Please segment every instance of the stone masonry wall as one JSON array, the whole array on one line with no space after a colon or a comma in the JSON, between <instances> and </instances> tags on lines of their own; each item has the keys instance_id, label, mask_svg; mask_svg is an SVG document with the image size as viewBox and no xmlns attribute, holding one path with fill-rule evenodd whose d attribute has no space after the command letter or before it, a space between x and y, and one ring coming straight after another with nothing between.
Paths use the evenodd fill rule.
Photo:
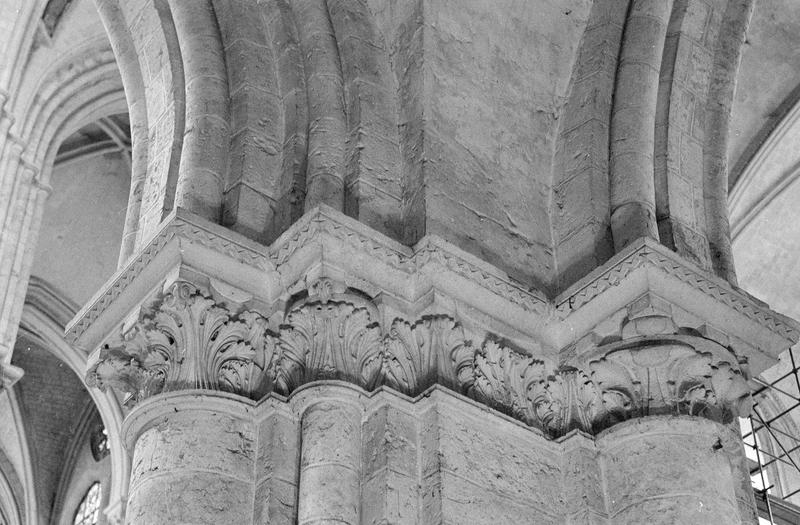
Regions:
<instances>
[{"instance_id":1,"label":"stone masonry wall","mask_svg":"<svg viewBox=\"0 0 800 525\"><path fill-rule=\"evenodd\" d=\"M128 440L137 438L127 522L155 524L189 520L193 523L301 523L394 524L599 523L750 523L753 509L736 502L739 478L747 475L737 468L742 451L732 455L719 444L729 438L729 428L698 418L659 416L636 420L615 427L595 438L575 432L555 442L509 418L438 387L413 400L388 390L370 394L342 383L329 382L302 388L286 400L274 396L256 405L195 391L170 394L139 406L134 422L126 423ZM226 404L239 408L224 411Z\"/></svg>"}]
</instances>

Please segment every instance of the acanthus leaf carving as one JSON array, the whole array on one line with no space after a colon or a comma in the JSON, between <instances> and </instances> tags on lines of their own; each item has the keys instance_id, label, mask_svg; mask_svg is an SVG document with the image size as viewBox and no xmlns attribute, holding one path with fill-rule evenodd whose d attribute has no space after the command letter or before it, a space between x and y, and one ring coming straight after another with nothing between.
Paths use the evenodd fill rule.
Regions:
<instances>
[{"instance_id":1,"label":"acanthus leaf carving","mask_svg":"<svg viewBox=\"0 0 800 525\"><path fill-rule=\"evenodd\" d=\"M546 366L544 361L519 353L490 340L486 342L480 350L475 353L473 372L467 386L471 395L481 401L507 411L514 417L531 424L536 423L536 415L531 404L531 391L546 378Z\"/></svg>"},{"instance_id":2,"label":"acanthus leaf carving","mask_svg":"<svg viewBox=\"0 0 800 525\"><path fill-rule=\"evenodd\" d=\"M607 425L627 418L659 414L681 414L701 416L720 421L728 421L734 416L748 414L751 404L750 391L744 376L738 368L729 361L732 357L721 357L694 347L689 341L702 342L701 338L683 338L679 340L677 335L669 339L657 339L646 341L639 341L634 345L613 348L589 362L590 378L598 387L602 398Z\"/></svg>"},{"instance_id":3,"label":"acanthus leaf carving","mask_svg":"<svg viewBox=\"0 0 800 525\"><path fill-rule=\"evenodd\" d=\"M684 413L692 415L699 415L707 410L713 410L717 403L716 395L710 381L712 370L712 355L705 353L694 353L675 360L669 368L669 383L672 388L671 397L663 402L674 405L679 413Z\"/></svg>"},{"instance_id":4,"label":"acanthus leaf carving","mask_svg":"<svg viewBox=\"0 0 800 525\"><path fill-rule=\"evenodd\" d=\"M351 381L366 387L373 387L380 369L380 331L378 325L372 321L366 309L350 303L339 301L307 304L289 313L287 326L282 327L278 344L281 350L280 358L276 364L276 385L281 392L288 393L306 382L322 379L342 379Z\"/></svg>"},{"instance_id":5,"label":"acanthus leaf carving","mask_svg":"<svg viewBox=\"0 0 800 525\"><path fill-rule=\"evenodd\" d=\"M633 406L638 406L638 391L636 387L636 381L625 367L612 360L600 359L589 364L590 378L593 383L598 388L603 408L598 410L598 417L612 422L622 421L627 418Z\"/></svg>"},{"instance_id":6,"label":"acanthus leaf carving","mask_svg":"<svg viewBox=\"0 0 800 525\"><path fill-rule=\"evenodd\" d=\"M605 414L602 408L602 400L599 391L584 372L574 367L562 367L553 374L537 384L531 398L540 426L553 435L558 436L576 428L590 433L595 426L596 421L600 421Z\"/></svg>"},{"instance_id":7,"label":"acanthus leaf carving","mask_svg":"<svg viewBox=\"0 0 800 525\"><path fill-rule=\"evenodd\" d=\"M595 422L603 419L605 415L602 397L598 388L582 370L566 366L555 369L544 360L517 352L494 341L489 340L475 354L471 376L467 382L467 391L473 397L533 426L539 427L551 436L559 436L575 428L588 432L595 428Z\"/></svg>"},{"instance_id":8,"label":"acanthus leaf carving","mask_svg":"<svg viewBox=\"0 0 800 525\"><path fill-rule=\"evenodd\" d=\"M154 305L144 308L138 322L121 340L102 349L87 376L88 385L128 392L133 402L161 392L195 388L223 390L258 399L273 390L287 395L306 383L328 379L347 380L369 390L385 385L414 396L435 383L457 390L556 437L575 429L593 433L628 418L659 414L686 414L724 421L749 411L751 401L746 377L726 348L713 341L695 335L663 334L653 328L649 311L644 311L648 336L638 329L629 337L598 346L583 361L557 367L539 353L532 355L512 349L490 338L479 347L472 346L459 322L447 315L427 315L412 323L397 317L385 334L373 317L378 310L364 297L347 290L320 285L305 299L291 308L277 334L269 330L267 319L254 312L233 313L201 294L192 284L178 281Z\"/></svg>"},{"instance_id":9,"label":"acanthus leaf carving","mask_svg":"<svg viewBox=\"0 0 800 525\"><path fill-rule=\"evenodd\" d=\"M264 390L265 376L274 351L265 338L266 320L256 313L244 312L233 320L229 312L201 294L192 284L177 281L154 306L144 311L135 327L119 341L102 349L98 360L88 371L87 384L103 389L110 386L117 390L127 392L134 402L160 392L189 388L219 389L255 397Z\"/></svg>"},{"instance_id":10,"label":"acanthus leaf carving","mask_svg":"<svg viewBox=\"0 0 800 525\"><path fill-rule=\"evenodd\" d=\"M471 343L465 339L462 327L453 319L447 316L428 316L413 324L400 319L395 320L383 343L383 367L382 374L387 385L408 393L415 393L437 382L453 388L459 384L459 376L468 365L474 352Z\"/></svg>"},{"instance_id":11,"label":"acanthus leaf carving","mask_svg":"<svg viewBox=\"0 0 800 525\"><path fill-rule=\"evenodd\" d=\"M243 395L259 397L268 391L274 379L270 372L275 369L271 366L277 354L275 340L267 335L267 320L254 312L245 312L239 315L239 321L229 322L222 326L215 335L213 345L210 354L212 358L210 365L209 376L216 378L220 389Z\"/></svg>"}]
</instances>

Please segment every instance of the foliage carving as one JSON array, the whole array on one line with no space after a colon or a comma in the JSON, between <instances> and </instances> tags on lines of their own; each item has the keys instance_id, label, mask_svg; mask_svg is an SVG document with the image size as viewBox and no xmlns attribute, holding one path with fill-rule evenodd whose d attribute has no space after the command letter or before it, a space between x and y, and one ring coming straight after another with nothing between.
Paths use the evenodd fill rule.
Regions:
<instances>
[{"instance_id":1,"label":"foliage carving","mask_svg":"<svg viewBox=\"0 0 800 525\"><path fill-rule=\"evenodd\" d=\"M477 348L466 338L463 327L449 315L427 315L414 322L396 318L384 334L374 315L377 310L362 297L336 287L317 285L307 299L291 308L278 332L270 332L266 318L249 311L233 314L186 282L178 282L153 306L144 309L137 324L117 342L100 350L86 377L88 385L127 392L132 403L162 392L183 389L218 389L257 399L273 391L288 395L306 383L330 379L348 381L371 391L384 385L414 396L436 383L454 389L556 437L576 429L590 434L629 418L663 414L684 414L726 421L749 412L752 403L746 378L726 348L703 337L672 334L674 324L652 321L654 315L638 316L642 321L623 339L598 347L577 366L555 365L540 352L531 356L489 338Z\"/></svg>"}]
</instances>

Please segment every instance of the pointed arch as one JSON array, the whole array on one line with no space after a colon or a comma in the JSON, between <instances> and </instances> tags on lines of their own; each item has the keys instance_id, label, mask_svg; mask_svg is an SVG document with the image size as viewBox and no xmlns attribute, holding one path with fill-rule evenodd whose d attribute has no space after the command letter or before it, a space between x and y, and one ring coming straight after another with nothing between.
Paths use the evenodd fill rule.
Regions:
<instances>
[{"instance_id":1,"label":"pointed arch","mask_svg":"<svg viewBox=\"0 0 800 525\"><path fill-rule=\"evenodd\" d=\"M28 337L41 342L43 348L47 349L57 358L66 364L82 381L87 367L87 355L82 351L68 344L64 338L64 325L76 314L77 308L44 281L33 278L29 287L23 309L19 330ZM108 432L111 464L111 482L109 503L107 513L124 506L126 500L130 475L130 460L121 437L121 428L124 415L120 401L110 392L104 393L92 388L86 388L93 401Z\"/></svg>"}]
</instances>

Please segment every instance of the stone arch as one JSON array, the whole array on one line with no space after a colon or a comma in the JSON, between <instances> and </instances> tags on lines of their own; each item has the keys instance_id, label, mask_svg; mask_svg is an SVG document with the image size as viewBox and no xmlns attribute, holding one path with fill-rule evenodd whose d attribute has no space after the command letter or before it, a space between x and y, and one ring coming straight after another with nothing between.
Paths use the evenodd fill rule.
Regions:
<instances>
[{"instance_id":1,"label":"stone arch","mask_svg":"<svg viewBox=\"0 0 800 525\"><path fill-rule=\"evenodd\" d=\"M739 285L755 295L768 298L770 305L778 311L796 318L798 314L796 297L800 288L796 278L796 254L800 248L800 238L796 234L798 215L797 201L800 196L800 156L797 145L800 140L800 77L797 57L791 51L800 41L797 33L788 33L781 29L797 20L800 6L792 2L776 3L757 2L747 34L748 43L742 56L730 126L730 161L733 165L729 187L729 213L732 242ZM785 74L777 74L777 65L788 60Z\"/></svg>"},{"instance_id":2,"label":"stone arch","mask_svg":"<svg viewBox=\"0 0 800 525\"><path fill-rule=\"evenodd\" d=\"M280 186L281 203L279 204L273 230L269 235L270 239L276 238L291 224L303 215L306 191L306 173L308 149L308 101L301 49L290 7L287 2L270 2L263 5L264 26L270 38L276 64L276 79L281 100L281 109L283 116L283 128L281 132L284 138L281 151Z\"/></svg>"},{"instance_id":3,"label":"stone arch","mask_svg":"<svg viewBox=\"0 0 800 525\"><path fill-rule=\"evenodd\" d=\"M11 388L3 390L8 397L12 416L12 423L16 431L21 457L22 468L17 472L20 489L13 491L19 494L17 511L24 516L23 524L30 525L37 525L38 502L36 497L33 476L33 467L31 459L30 449L16 392ZM3 463L0 467L3 476L12 471L14 467ZM12 490L14 481L10 475L6 477Z\"/></svg>"},{"instance_id":4,"label":"stone arch","mask_svg":"<svg viewBox=\"0 0 800 525\"><path fill-rule=\"evenodd\" d=\"M8 356L16 336L16 327L31 265L36 236L43 211L44 201L49 190L49 179L54 158L60 141L94 116L117 112L126 107L124 92L111 49L103 42L93 41L79 52L65 57L41 79L35 82L35 93L27 100L14 101L21 106L19 130L14 129L0 152L0 167L6 175L0 183L0 194L6 195L0 213L4 220L3 227L4 235L0 243L2 258L0 273L6 292L0 319L0 329L4 338L0 343L7 348Z\"/></svg>"},{"instance_id":5,"label":"stone arch","mask_svg":"<svg viewBox=\"0 0 800 525\"><path fill-rule=\"evenodd\" d=\"M95 4L105 28L119 69L126 98L131 126L132 149L131 154L131 188L119 261L121 265L134 251L139 230L139 218L141 210L143 189L146 179L149 153L148 148L148 116L144 82L141 69L132 38L129 32L121 30L124 26L124 16L119 5L109 1L96 0Z\"/></svg>"},{"instance_id":6,"label":"stone arch","mask_svg":"<svg viewBox=\"0 0 800 525\"><path fill-rule=\"evenodd\" d=\"M38 22L40 15L45 8L48 0L36 0L30 1L18 0L17 2L20 13L17 20L23 21L14 25L11 33L5 43L5 48L12 51L9 61L0 68L0 85L7 86L8 91L3 98L8 99L8 93L15 92L20 82L24 69L20 66L26 59L38 29Z\"/></svg>"},{"instance_id":7,"label":"stone arch","mask_svg":"<svg viewBox=\"0 0 800 525\"><path fill-rule=\"evenodd\" d=\"M800 160L794 153L797 142L800 138L800 86L797 86L780 106L785 108L779 121L769 123L763 134L757 136L737 163L741 165L735 182L730 192L730 212L731 234L734 241L781 195L800 177Z\"/></svg>"},{"instance_id":8,"label":"stone arch","mask_svg":"<svg viewBox=\"0 0 800 525\"><path fill-rule=\"evenodd\" d=\"M735 284L735 276L730 259L730 243L727 221L727 123L745 32L753 7L753 1L719 1L682 0L655 2L632 0L624 16L610 117L608 174L610 225L615 250L619 251L639 237L653 238L697 264ZM604 41L607 45L615 34L609 29Z\"/></svg>"},{"instance_id":9,"label":"stone arch","mask_svg":"<svg viewBox=\"0 0 800 525\"><path fill-rule=\"evenodd\" d=\"M28 289L20 323L20 331L43 342L43 347L51 351L54 356L64 363L83 381L84 374L87 367L87 355L65 341L63 334L64 327L77 309L45 282L34 278ZM130 461L120 434L124 414L118 399L110 392L103 393L96 389L86 388L99 413L108 433L111 463L111 482L109 504L105 511L108 516L123 510L126 499L130 475Z\"/></svg>"},{"instance_id":10,"label":"stone arch","mask_svg":"<svg viewBox=\"0 0 800 525\"><path fill-rule=\"evenodd\" d=\"M29 135L30 139L31 159L32 164L40 167L39 182L44 185L49 184L51 162L62 140L71 133L89 122L93 115L103 116L127 109L124 95L113 55L109 55L109 60L85 72L71 82L48 97L51 102L46 107L36 108L41 112L35 116L35 120ZM85 89L85 83L92 85L95 89Z\"/></svg>"},{"instance_id":11,"label":"stone arch","mask_svg":"<svg viewBox=\"0 0 800 525\"><path fill-rule=\"evenodd\" d=\"M22 525L24 515L26 517L24 488L14 467L9 460L4 451L0 447L0 518L4 518L9 525Z\"/></svg>"},{"instance_id":12,"label":"stone arch","mask_svg":"<svg viewBox=\"0 0 800 525\"><path fill-rule=\"evenodd\" d=\"M705 5L695 0L679 0L674 3L666 36L659 80L659 98L656 110L654 166L655 173L656 217L660 239L663 244L685 255L701 266L708 266L709 257L705 218L705 205L698 191L702 192L703 180L702 158L695 153L702 150L705 138L704 123L695 119L695 109L703 106L708 79L696 73L687 78L687 72L693 71L693 61L707 67L713 56L702 41L708 10Z\"/></svg>"},{"instance_id":13,"label":"stone arch","mask_svg":"<svg viewBox=\"0 0 800 525\"><path fill-rule=\"evenodd\" d=\"M62 58L39 79L27 79L35 83L35 94L27 100L17 100L22 118L17 138L17 159L8 159L9 150L4 151L6 166L17 166L17 176L4 179L12 183L9 189L11 196L6 222L9 231L17 237L6 246L11 253L4 253L2 275L12 281L13 287L7 291L1 317L7 323L4 335L16 339L16 320L22 318L21 328L25 332L34 333L55 356L67 364L82 382L86 358L63 340L63 327L77 309L67 306L35 279L32 286L27 286L36 240L42 219L44 200L47 194L54 161L58 148L66 137L84 125L107 115L127 111L128 106L114 55L105 38L95 38L71 54ZM109 430L112 459L111 507L120 510L124 504L129 474L128 458L117 437L123 414L116 399L105 398L93 391L88 394L93 397L101 417ZM30 506L32 516L36 516L35 498ZM34 299L23 304L26 292Z\"/></svg>"},{"instance_id":14,"label":"stone arch","mask_svg":"<svg viewBox=\"0 0 800 525\"><path fill-rule=\"evenodd\" d=\"M300 215L298 208L309 209L322 202L345 212L396 238L403 238L404 190L396 112L396 84L388 68L388 55L367 4L318 1L257 3L210 0L189 10L182 3L164 0L143 0L127 3L99 0L98 4L117 53L122 55L123 79L140 75L147 86L144 96L150 133L149 172L143 191L139 240L149 235L173 205L170 186L174 185L175 204L265 243L272 240ZM160 155L180 127L184 143L173 146L171 161ZM153 71L171 71L153 79ZM232 26L238 20L248 20L248 24ZM127 55L140 57L138 65Z\"/></svg>"},{"instance_id":15,"label":"stone arch","mask_svg":"<svg viewBox=\"0 0 800 525\"><path fill-rule=\"evenodd\" d=\"M635 0L628 2L595 2L570 83L570 97L560 127L555 166L553 218L554 239L560 286L571 283L611 255L606 223L610 228L616 252L638 237L652 237L705 269L716 268L717 273L733 281L732 272L712 263L711 246L724 242L712 236L726 235L726 227L715 222L720 213L710 193L719 193L727 168L708 159L723 158L728 143L723 131L730 108L714 107L714 100L729 100L746 27L752 7L752 2L681 0L660 3ZM579 236L578 247L559 246L565 237L574 236L575 224L589 224L590 233ZM593 195L591 207L573 200L584 194ZM583 143L591 143L594 149L579 155Z\"/></svg>"},{"instance_id":16,"label":"stone arch","mask_svg":"<svg viewBox=\"0 0 800 525\"><path fill-rule=\"evenodd\" d=\"M725 166L715 172L706 160L723 155L728 141L715 130L723 128L727 112L711 106L713 100L731 98L732 83L751 4L724 0L710 3L694 0L651 2L635 0L631 2L595 2L571 79L569 100L560 128L556 154L552 215L559 288L569 284L640 236L653 238L702 267L712 268L710 246L715 242L706 232L710 228L724 237L726 225L715 225L714 200L706 198L709 192L719 192L719 184L710 180L727 174ZM573 199L591 193L591 206L576 204ZM560 246L564 238L579 237L577 244ZM590 233L577 236L573 230L585 224ZM583 143L591 143L594 149L579 155ZM733 281L733 274L721 267L716 270ZM610 248L609 227L615 248Z\"/></svg>"},{"instance_id":17,"label":"stone arch","mask_svg":"<svg viewBox=\"0 0 800 525\"><path fill-rule=\"evenodd\" d=\"M213 4L219 25L231 102L230 143L229 165L225 185L223 224L252 238L263 241L272 241L291 221L290 198L294 180L303 174L293 173L299 161L292 138L300 131L291 129L295 119L291 105L297 98L302 70L296 57L287 60L284 55L297 48L276 1L262 6L254 3L216 0ZM249 24L241 24L241 20L248 20Z\"/></svg>"},{"instance_id":18,"label":"stone arch","mask_svg":"<svg viewBox=\"0 0 800 525\"><path fill-rule=\"evenodd\" d=\"M170 211L177 205L217 223L222 222L257 240L272 240L277 234L272 220L277 208L279 230L288 225L284 215L296 218L299 214L275 204L289 192L304 191L296 173L305 167L305 132L302 115L305 111L305 96L298 80L302 77L301 54L297 51L296 30L282 27L291 19L291 8L282 4L262 6L252 2L203 2L202 7L164 0L142 0L131 2L99 0L98 4L112 41L126 42L129 48L119 49L139 59L122 60L123 77L140 75L147 86L144 92L149 140L147 175L143 185L137 244L150 236ZM247 10L252 27L229 32L225 21ZM236 46L253 39L260 57L247 57ZM284 150L277 170L270 151ZM274 72L264 70L272 60Z\"/></svg>"},{"instance_id":19,"label":"stone arch","mask_svg":"<svg viewBox=\"0 0 800 525\"><path fill-rule=\"evenodd\" d=\"M753 8L752 0L703 2L699 0L675 0L669 15L658 78L658 92L655 116L654 175L655 214L660 242L703 268L707 269L735 284L736 276L731 262L729 228L727 221L728 175L727 157L728 139L728 123L738 67L747 28Z\"/></svg>"},{"instance_id":20,"label":"stone arch","mask_svg":"<svg viewBox=\"0 0 800 525\"><path fill-rule=\"evenodd\" d=\"M612 106L609 168L611 228L615 249L619 251L637 238L642 237L658 238L656 223L653 155L655 138L653 121L657 106L659 73L662 66L662 53L673 1L649 2L642 0L632 0L626 18L621 45Z\"/></svg>"},{"instance_id":21,"label":"stone arch","mask_svg":"<svg viewBox=\"0 0 800 525\"><path fill-rule=\"evenodd\" d=\"M120 256L120 265L133 253L138 245L153 234L162 220L173 208L184 142L186 99L183 62L175 26L167 0L136 0L121 2L114 0L94 0L117 60L128 101L132 132L134 165L123 249Z\"/></svg>"},{"instance_id":22,"label":"stone arch","mask_svg":"<svg viewBox=\"0 0 800 525\"><path fill-rule=\"evenodd\" d=\"M728 217L728 166L727 159L729 136L729 124L737 75L747 30L754 7L754 0L729 1L722 17L720 35L714 52L713 67L710 76L708 93L704 104L706 116L705 123L707 134L703 160L703 197L705 205L705 216L710 255L711 268L718 275L736 285L737 281L733 260Z\"/></svg>"},{"instance_id":23,"label":"stone arch","mask_svg":"<svg viewBox=\"0 0 800 525\"><path fill-rule=\"evenodd\" d=\"M585 29L571 74L568 100L559 124L554 156L553 195L550 210L553 234L553 247L556 269L556 289L563 289L609 258L613 253L610 225L608 168L612 100L619 53L628 2L598 0L594 3ZM590 147L585 151L588 142Z\"/></svg>"},{"instance_id":24,"label":"stone arch","mask_svg":"<svg viewBox=\"0 0 800 525\"><path fill-rule=\"evenodd\" d=\"M306 175L306 186L305 209L309 210L319 204L325 204L343 211L345 198L345 144L347 127L341 61L336 37L325 0L302 0L292 5L293 17L304 59L305 84L309 100L308 159Z\"/></svg>"},{"instance_id":25,"label":"stone arch","mask_svg":"<svg viewBox=\"0 0 800 525\"><path fill-rule=\"evenodd\" d=\"M230 136L230 118L229 93L224 54L218 24L211 0L200 0L191 3L169 0L171 19L174 25L182 59L185 108L184 138L181 153L175 199L176 206L184 207L214 222L220 222L228 160L228 144Z\"/></svg>"},{"instance_id":26,"label":"stone arch","mask_svg":"<svg viewBox=\"0 0 800 525\"><path fill-rule=\"evenodd\" d=\"M385 40L366 1L327 0L328 12L336 38L342 72L343 90L347 121L347 133L345 158L345 212L371 227L405 243L411 244L420 238L406 223L415 223L414 196L420 190L418 181L413 181L404 177L397 118L398 112L397 102L398 84L390 69L391 62Z\"/></svg>"}]
</instances>

